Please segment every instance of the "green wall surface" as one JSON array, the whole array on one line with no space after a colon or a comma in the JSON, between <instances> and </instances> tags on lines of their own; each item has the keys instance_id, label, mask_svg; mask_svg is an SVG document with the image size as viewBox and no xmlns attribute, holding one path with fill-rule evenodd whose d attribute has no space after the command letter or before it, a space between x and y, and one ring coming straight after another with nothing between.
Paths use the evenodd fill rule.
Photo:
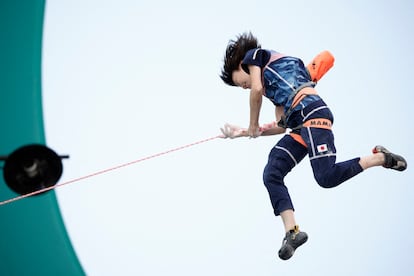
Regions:
<instances>
[{"instance_id":1,"label":"green wall surface","mask_svg":"<svg viewBox=\"0 0 414 276\"><path fill-rule=\"evenodd\" d=\"M41 86L41 59L43 24L45 0L0 0L0 7L0 147L0 155L7 155L23 145L35 143L46 145L43 122ZM85 274L72 246L65 228L54 191L50 191L44 194L28 198L0 206L0 276L19 275L81 275ZM0 182L0 201L19 196L8 188L1 175ZM0 168L5 163L0 162Z\"/></svg>"}]
</instances>

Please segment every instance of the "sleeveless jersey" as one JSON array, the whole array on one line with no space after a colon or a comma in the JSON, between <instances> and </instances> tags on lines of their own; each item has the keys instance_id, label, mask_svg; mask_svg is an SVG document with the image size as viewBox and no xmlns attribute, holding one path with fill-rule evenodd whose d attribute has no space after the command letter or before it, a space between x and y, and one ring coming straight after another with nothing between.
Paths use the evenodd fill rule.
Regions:
<instances>
[{"instance_id":1,"label":"sleeveless jersey","mask_svg":"<svg viewBox=\"0 0 414 276\"><path fill-rule=\"evenodd\" d=\"M283 106L286 114L292 105L293 97L298 88L308 84L311 82L311 78L303 62L298 58L284 55L275 51L274 51L257 48L248 51L242 61L242 69L248 73L248 65L252 65L259 66L262 70L262 79L264 90L264 96L271 100L276 106ZM300 110L310 103L320 99L320 97L316 95L312 95L303 99L292 111ZM307 86L315 87L315 83Z\"/></svg>"}]
</instances>

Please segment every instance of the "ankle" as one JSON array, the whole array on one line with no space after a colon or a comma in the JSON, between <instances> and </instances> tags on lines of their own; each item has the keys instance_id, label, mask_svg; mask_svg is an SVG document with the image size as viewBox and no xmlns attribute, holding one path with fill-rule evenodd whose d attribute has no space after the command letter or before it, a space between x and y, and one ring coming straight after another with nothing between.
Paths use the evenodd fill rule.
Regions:
<instances>
[{"instance_id":1,"label":"ankle","mask_svg":"<svg viewBox=\"0 0 414 276\"><path fill-rule=\"evenodd\" d=\"M287 235L289 233L298 233L300 232L299 227L299 225L295 225L292 227L287 231L286 230Z\"/></svg>"}]
</instances>

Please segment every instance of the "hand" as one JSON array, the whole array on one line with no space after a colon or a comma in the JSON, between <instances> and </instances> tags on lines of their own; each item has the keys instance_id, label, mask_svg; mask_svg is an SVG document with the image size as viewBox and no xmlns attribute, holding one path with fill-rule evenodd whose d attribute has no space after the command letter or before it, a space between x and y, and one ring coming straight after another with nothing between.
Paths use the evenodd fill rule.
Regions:
<instances>
[{"instance_id":1,"label":"hand","mask_svg":"<svg viewBox=\"0 0 414 276\"><path fill-rule=\"evenodd\" d=\"M273 122L265 124L261 126L259 127L261 128L259 128L261 132L263 132L270 129L277 127L277 124L274 120Z\"/></svg>"},{"instance_id":2,"label":"hand","mask_svg":"<svg viewBox=\"0 0 414 276\"><path fill-rule=\"evenodd\" d=\"M247 135L251 138L256 138L261 135L262 131L261 131L259 126L257 125L250 125L247 131Z\"/></svg>"},{"instance_id":3,"label":"hand","mask_svg":"<svg viewBox=\"0 0 414 276\"><path fill-rule=\"evenodd\" d=\"M222 138L232 138L230 139L246 136L247 134L247 130L244 128L226 123L223 128L220 128L223 134Z\"/></svg>"}]
</instances>

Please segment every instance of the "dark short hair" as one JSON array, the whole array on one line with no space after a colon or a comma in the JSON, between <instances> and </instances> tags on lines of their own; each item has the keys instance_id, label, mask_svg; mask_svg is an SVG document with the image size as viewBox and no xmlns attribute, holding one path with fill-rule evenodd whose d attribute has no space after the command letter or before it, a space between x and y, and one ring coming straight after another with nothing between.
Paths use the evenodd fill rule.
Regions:
<instances>
[{"instance_id":1,"label":"dark short hair","mask_svg":"<svg viewBox=\"0 0 414 276\"><path fill-rule=\"evenodd\" d=\"M243 59L248 50L257 48L261 48L261 46L258 42L257 38L253 36L251 32L246 32L237 36L235 40L230 40L227 46L224 58L224 64L221 73L220 77L227 85L236 86L232 79L232 75L233 71L237 70L240 63Z\"/></svg>"}]
</instances>

